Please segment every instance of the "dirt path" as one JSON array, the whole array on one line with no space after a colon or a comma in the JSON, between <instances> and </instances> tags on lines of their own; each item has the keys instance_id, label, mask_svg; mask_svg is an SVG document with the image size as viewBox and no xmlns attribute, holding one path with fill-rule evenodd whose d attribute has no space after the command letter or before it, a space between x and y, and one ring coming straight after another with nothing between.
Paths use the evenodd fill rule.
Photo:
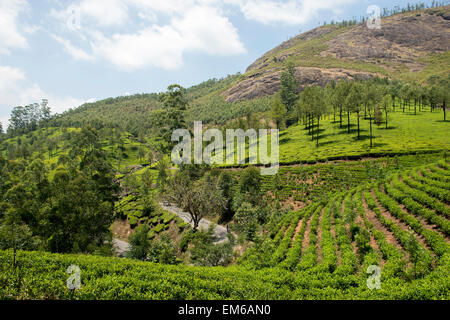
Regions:
<instances>
[{"instance_id":1,"label":"dirt path","mask_svg":"<svg viewBox=\"0 0 450 320\"><path fill-rule=\"evenodd\" d=\"M292 239L292 243L296 242L295 241L295 239L299 232L302 226L303 222L305 218L304 217L299 220L298 224L295 229L293 238Z\"/></svg>"},{"instance_id":2,"label":"dirt path","mask_svg":"<svg viewBox=\"0 0 450 320\"><path fill-rule=\"evenodd\" d=\"M376 191L372 190L372 194L379 209L382 215L388 219L394 221L399 227L405 231L410 232L410 230L421 245L422 245L432 253L434 253L433 252L423 236L417 233L410 228L409 225L398 218L394 216L387 210L383 207L376 196L375 192ZM384 193L385 193L384 187L380 185L380 191Z\"/></svg>"},{"instance_id":3,"label":"dirt path","mask_svg":"<svg viewBox=\"0 0 450 320\"><path fill-rule=\"evenodd\" d=\"M372 224L374 228L382 233L387 242L395 247L405 254L407 254L407 253L395 237L395 235L384 225L381 222L373 211L369 208L365 199L364 197L362 200L363 206L367 220Z\"/></svg>"},{"instance_id":4,"label":"dirt path","mask_svg":"<svg viewBox=\"0 0 450 320\"><path fill-rule=\"evenodd\" d=\"M214 243L217 244L224 243L229 241L228 236L228 232L226 227L216 224L206 219L202 218L199 223L198 229L205 231L209 229L210 225L215 224L214 233ZM187 223L193 226L194 224L191 217L189 213L183 211L179 208L171 204L165 203L160 202L159 205L165 210L177 215Z\"/></svg>"}]
</instances>

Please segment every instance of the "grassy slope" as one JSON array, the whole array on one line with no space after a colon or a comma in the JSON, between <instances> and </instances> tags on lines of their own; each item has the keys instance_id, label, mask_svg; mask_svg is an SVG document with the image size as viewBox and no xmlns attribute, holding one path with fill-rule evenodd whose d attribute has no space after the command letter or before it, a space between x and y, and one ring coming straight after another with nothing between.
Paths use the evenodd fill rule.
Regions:
<instances>
[{"instance_id":1,"label":"grassy slope","mask_svg":"<svg viewBox=\"0 0 450 320\"><path fill-rule=\"evenodd\" d=\"M385 60L378 59L371 61L363 61L339 58L328 55L324 57L320 54L328 49L326 42L331 40L341 34L352 30L358 27L358 25L347 26L327 25L318 28L315 30L327 30L321 35L308 40L302 40L302 34L290 40L293 43L286 48L281 46L273 49L268 52L256 61L264 61L264 67L251 70L242 75L245 79L268 70L275 71L280 69L284 66L286 61L293 62L296 66L326 68L340 68L344 69L369 72L401 80L424 82L430 75L439 75L446 76L450 65L449 52L438 54L419 52L416 53L420 55L414 61L424 63L425 67L419 71L411 72L405 65ZM431 9L434 12L447 13L450 9L449 6ZM403 16L414 16L424 10L420 10L397 14ZM392 22L392 16L381 19L383 24ZM281 62L276 58L282 56L287 56L287 59Z\"/></svg>"},{"instance_id":2,"label":"grassy slope","mask_svg":"<svg viewBox=\"0 0 450 320\"><path fill-rule=\"evenodd\" d=\"M387 131L384 123L377 127L373 123L374 147L370 150L369 139L369 121L360 118L361 140L357 140L356 123L356 116L351 117L351 133L347 135L346 118L343 119L343 128L339 128L339 123L333 123L333 118L321 120L321 127L319 147L316 147L316 142L311 140L311 137L302 125L294 126L280 133L280 163L287 163L320 160L331 158L377 154L391 154L417 151L446 150L450 145L450 138L448 134L449 122L442 122L443 114L437 111L432 113L428 111L419 112L415 116L412 111L402 112L398 110L389 115L389 123Z\"/></svg>"}]
</instances>

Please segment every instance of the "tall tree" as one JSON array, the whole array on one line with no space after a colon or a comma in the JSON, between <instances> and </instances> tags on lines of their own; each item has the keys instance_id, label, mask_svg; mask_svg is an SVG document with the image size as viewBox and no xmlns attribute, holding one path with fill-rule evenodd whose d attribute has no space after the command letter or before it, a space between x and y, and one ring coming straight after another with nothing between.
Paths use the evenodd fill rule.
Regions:
<instances>
[{"instance_id":1,"label":"tall tree","mask_svg":"<svg viewBox=\"0 0 450 320\"><path fill-rule=\"evenodd\" d=\"M204 177L194 181L191 181L187 175L183 173L178 173L175 177L168 182L168 192L165 194L169 201L175 202L181 209L189 213L193 226L194 231L196 231L202 218L207 215L212 215L220 213L225 208L226 202L217 183Z\"/></svg>"},{"instance_id":2,"label":"tall tree","mask_svg":"<svg viewBox=\"0 0 450 320\"><path fill-rule=\"evenodd\" d=\"M188 102L186 96L186 89L181 86L177 84L173 84L168 87L167 92L160 94L158 98L160 102L162 102L165 109L163 116L159 119L159 125L163 128L161 134L163 136L163 140L166 141L166 151L171 150L175 143L171 141L171 137L174 130L179 129L185 128L186 126L184 115Z\"/></svg>"},{"instance_id":3,"label":"tall tree","mask_svg":"<svg viewBox=\"0 0 450 320\"><path fill-rule=\"evenodd\" d=\"M336 89L336 97L335 95L336 102L339 107L339 116L340 128L342 128L342 125L343 111L349 90L351 85L349 81L341 79L337 82Z\"/></svg>"},{"instance_id":4,"label":"tall tree","mask_svg":"<svg viewBox=\"0 0 450 320\"><path fill-rule=\"evenodd\" d=\"M444 79L440 80L439 85L438 96L441 103L444 117L444 123L446 120L446 114L447 104L449 100L450 90L450 76L446 79Z\"/></svg>"},{"instance_id":5,"label":"tall tree","mask_svg":"<svg viewBox=\"0 0 450 320\"><path fill-rule=\"evenodd\" d=\"M357 135L358 141L360 138L360 113L361 113L364 101L363 98L363 87L360 83L356 82L352 85L352 86L348 96L345 103L348 107L349 108L349 112L352 111L356 113L357 117Z\"/></svg>"},{"instance_id":6,"label":"tall tree","mask_svg":"<svg viewBox=\"0 0 450 320\"><path fill-rule=\"evenodd\" d=\"M276 98L272 106L271 111L271 116L276 125L277 129L283 128L285 119L286 119L286 108L284 104L282 102L280 98Z\"/></svg>"},{"instance_id":7,"label":"tall tree","mask_svg":"<svg viewBox=\"0 0 450 320\"><path fill-rule=\"evenodd\" d=\"M381 105L381 109L382 109L385 115L385 127L387 130L388 126L388 115L390 107L390 106L392 103L392 98L390 94L385 94L387 95L384 95Z\"/></svg>"},{"instance_id":8,"label":"tall tree","mask_svg":"<svg viewBox=\"0 0 450 320\"><path fill-rule=\"evenodd\" d=\"M328 113L328 105L326 102L324 91L321 86L315 86L311 88L313 91L312 95L314 99L312 102L312 115L317 119L316 140L316 147L320 146L319 145L320 129L320 118Z\"/></svg>"},{"instance_id":9,"label":"tall tree","mask_svg":"<svg viewBox=\"0 0 450 320\"><path fill-rule=\"evenodd\" d=\"M377 85L373 84L370 85L365 87L366 93L365 91L365 95L367 98L367 110L369 117L368 116L370 131L370 148L374 147L373 146L373 136L372 121L374 120L375 112L375 111L379 104L381 99L381 93Z\"/></svg>"},{"instance_id":10,"label":"tall tree","mask_svg":"<svg viewBox=\"0 0 450 320\"><path fill-rule=\"evenodd\" d=\"M297 91L299 85L297 80L295 77L295 67L293 63L288 63L284 71L281 75L280 80L281 81L280 88L280 97L282 102L286 108L287 113L291 116L294 109L295 105L298 99L298 95ZM287 123L288 127L291 123Z\"/></svg>"}]
</instances>

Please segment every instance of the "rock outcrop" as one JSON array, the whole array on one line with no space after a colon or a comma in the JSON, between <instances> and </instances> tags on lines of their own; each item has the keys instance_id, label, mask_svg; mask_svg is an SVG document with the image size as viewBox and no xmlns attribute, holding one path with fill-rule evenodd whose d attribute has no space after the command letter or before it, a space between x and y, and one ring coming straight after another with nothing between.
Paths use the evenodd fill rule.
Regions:
<instances>
[{"instance_id":1,"label":"rock outcrop","mask_svg":"<svg viewBox=\"0 0 450 320\"><path fill-rule=\"evenodd\" d=\"M395 72L404 74L420 71L428 65L425 58L449 52L450 48L450 6L436 8L398 14L382 19L381 29L370 29L363 23L344 28L334 25L323 26L304 33L284 42L279 46L269 51L249 66L242 79L222 94L226 100L231 102L255 98L275 93L279 90L281 71L284 65L283 61L289 58L297 66L295 75L299 82L299 92L307 85L324 85L330 81L345 78L367 78L375 76L389 76Z\"/></svg>"}]
</instances>

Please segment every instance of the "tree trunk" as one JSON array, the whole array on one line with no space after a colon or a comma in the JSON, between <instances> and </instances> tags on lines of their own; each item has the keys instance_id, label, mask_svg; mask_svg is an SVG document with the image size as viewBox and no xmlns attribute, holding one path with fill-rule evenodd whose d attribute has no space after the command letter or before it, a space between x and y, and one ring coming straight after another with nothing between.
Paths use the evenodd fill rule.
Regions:
<instances>
[{"instance_id":1,"label":"tree trunk","mask_svg":"<svg viewBox=\"0 0 450 320\"><path fill-rule=\"evenodd\" d=\"M357 113L357 125L358 129L357 127L358 133L358 140L360 140L360 125L359 110Z\"/></svg>"},{"instance_id":2,"label":"tree trunk","mask_svg":"<svg viewBox=\"0 0 450 320\"><path fill-rule=\"evenodd\" d=\"M347 125L348 129L348 135L350 132L350 111L349 109L347 113L348 117L348 127Z\"/></svg>"},{"instance_id":3,"label":"tree trunk","mask_svg":"<svg viewBox=\"0 0 450 320\"><path fill-rule=\"evenodd\" d=\"M386 127L384 128L388 129L388 113L386 108L385 113L386 123Z\"/></svg>"},{"instance_id":4,"label":"tree trunk","mask_svg":"<svg viewBox=\"0 0 450 320\"><path fill-rule=\"evenodd\" d=\"M443 104L444 119L444 123L446 120L446 102L444 99Z\"/></svg>"},{"instance_id":5,"label":"tree trunk","mask_svg":"<svg viewBox=\"0 0 450 320\"><path fill-rule=\"evenodd\" d=\"M371 115L369 120L370 124L370 148L374 147L373 146L372 141L372 119Z\"/></svg>"},{"instance_id":6,"label":"tree trunk","mask_svg":"<svg viewBox=\"0 0 450 320\"><path fill-rule=\"evenodd\" d=\"M319 139L320 123L320 117L316 118L318 119L317 128L317 135L316 139L317 137L316 143L316 147L320 146L319 145Z\"/></svg>"},{"instance_id":7,"label":"tree trunk","mask_svg":"<svg viewBox=\"0 0 450 320\"><path fill-rule=\"evenodd\" d=\"M342 107L340 107L340 128L342 128Z\"/></svg>"}]
</instances>

